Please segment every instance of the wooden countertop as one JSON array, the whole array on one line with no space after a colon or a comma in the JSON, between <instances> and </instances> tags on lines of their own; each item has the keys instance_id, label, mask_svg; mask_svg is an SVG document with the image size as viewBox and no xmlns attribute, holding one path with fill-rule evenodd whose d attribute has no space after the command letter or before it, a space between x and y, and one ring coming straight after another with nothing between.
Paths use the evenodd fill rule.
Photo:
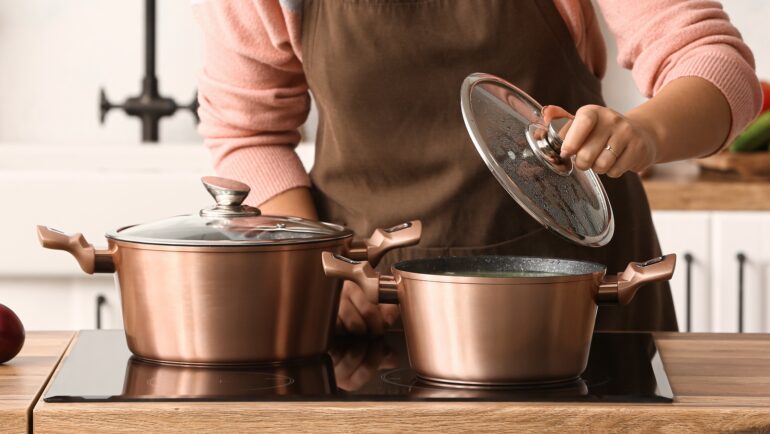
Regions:
<instances>
[{"instance_id":1,"label":"wooden countertop","mask_svg":"<svg viewBox=\"0 0 770 434\"><path fill-rule=\"evenodd\" d=\"M75 333L71 332L29 332L26 337L25 344L20 353L12 360L0 365L0 430L4 433L27 433L32 426L31 421L32 409L49 378Z\"/></svg>"},{"instance_id":2,"label":"wooden countertop","mask_svg":"<svg viewBox=\"0 0 770 434\"><path fill-rule=\"evenodd\" d=\"M424 431L441 432L509 430L562 431L659 431L696 432L770 430L770 334L697 334L661 333L655 336L676 398L673 404L542 403L468 402L274 402L53 403L38 402L34 410L34 427L46 432L149 432L180 431L185 432L258 431L262 432L393 431Z\"/></svg>"},{"instance_id":3,"label":"wooden countertop","mask_svg":"<svg viewBox=\"0 0 770 434\"><path fill-rule=\"evenodd\" d=\"M655 166L650 177L643 180L644 187L652 210L724 210L739 211L743 210L758 211L770 211L770 181L747 180L736 174L700 170L695 162L678 162Z\"/></svg>"}]
</instances>

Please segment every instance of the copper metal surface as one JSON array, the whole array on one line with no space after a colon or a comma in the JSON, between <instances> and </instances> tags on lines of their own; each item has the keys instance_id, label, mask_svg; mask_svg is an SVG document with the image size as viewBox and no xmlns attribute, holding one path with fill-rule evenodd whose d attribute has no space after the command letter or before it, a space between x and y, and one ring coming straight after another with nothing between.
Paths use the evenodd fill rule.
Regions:
<instances>
[{"instance_id":1,"label":"copper metal surface","mask_svg":"<svg viewBox=\"0 0 770 434\"><path fill-rule=\"evenodd\" d=\"M401 279L399 297L410 360L415 370L423 377L445 381L471 384L544 382L559 381L576 377L585 369L597 309L592 297L597 285L589 281L535 285L454 284Z\"/></svg>"},{"instance_id":2,"label":"copper metal surface","mask_svg":"<svg viewBox=\"0 0 770 434\"><path fill-rule=\"evenodd\" d=\"M333 328L339 297L338 283L324 277L319 258L322 249L344 250L344 242L336 245L323 244L304 249L264 252L211 253L203 251L170 252L145 249L141 246L120 245L114 257L123 310L123 317L129 349L141 358L189 363L253 363L318 355L326 351Z\"/></svg>"},{"instance_id":3,"label":"copper metal surface","mask_svg":"<svg viewBox=\"0 0 770 434\"><path fill-rule=\"evenodd\" d=\"M391 287L395 284L401 309L410 362L414 370L424 378L459 384L490 385L559 382L578 378L586 368L596 314L600 286L605 294L613 293L617 302L627 303L642 284L670 278L675 264L675 255L664 256L658 262L647 264L630 264L626 272L603 281L604 271L566 276L523 278L456 277L456 283L446 276L433 275L401 272L397 263L392 269L393 276L382 276L364 263L353 261L325 252L322 258L327 275L351 279L364 289L371 300L385 300L378 294L378 286Z\"/></svg>"},{"instance_id":4,"label":"copper metal surface","mask_svg":"<svg viewBox=\"0 0 770 434\"><path fill-rule=\"evenodd\" d=\"M368 239L352 243L348 254L351 258L356 259L366 260L376 265L385 253L397 247L413 245L419 241L422 230L422 223L418 220L413 221L407 222L385 229L376 229Z\"/></svg>"},{"instance_id":5,"label":"copper metal surface","mask_svg":"<svg viewBox=\"0 0 770 434\"><path fill-rule=\"evenodd\" d=\"M96 250L93 246L89 244L81 233L77 233L69 235L57 230L48 227L37 225L37 234L40 242L43 247L56 250L63 250L68 252L74 256L83 271L89 274L96 272L102 272L107 273L115 271L112 259L113 250Z\"/></svg>"},{"instance_id":6,"label":"copper metal surface","mask_svg":"<svg viewBox=\"0 0 770 434\"><path fill-rule=\"evenodd\" d=\"M250 367L198 366L161 364L130 358L127 364L123 393L132 397L147 396L188 397L193 396L204 397L219 396L231 397L241 395L250 399L262 392L272 395L294 394L325 395L336 392L334 373L332 362L327 355L302 362L261 368Z\"/></svg>"},{"instance_id":7,"label":"copper metal surface","mask_svg":"<svg viewBox=\"0 0 770 434\"><path fill-rule=\"evenodd\" d=\"M327 352L339 302L341 284L338 280L326 278L320 258L322 250L346 255L350 251L351 238L286 246L218 247L162 246L109 239L109 250L97 251L79 234L71 236L39 226L38 235L44 247L68 251L76 258L86 273L115 271L121 296L124 324L129 350L143 359L193 364L250 364L314 356ZM376 247L374 259L387 250L419 242L421 225L417 220L407 226L387 233L387 237L377 236L366 244Z\"/></svg>"},{"instance_id":8,"label":"copper metal surface","mask_svg":"<svg viewBox=\"0 0 770 434\"><path fill-rule=\"evenodd\" d=\"M420 398L446 398L484 400L509 400L517 399L527 401L552 400L558 400L562 398L572 398L588 395L589 391L587 383L581 379L553 384L526 386L474 386L466 384L459 384L431 381L417 377L411 383L406 385L409 389L409 395ZM387 376L383 380L388 381Z\"/></svg>"}]
</instances>

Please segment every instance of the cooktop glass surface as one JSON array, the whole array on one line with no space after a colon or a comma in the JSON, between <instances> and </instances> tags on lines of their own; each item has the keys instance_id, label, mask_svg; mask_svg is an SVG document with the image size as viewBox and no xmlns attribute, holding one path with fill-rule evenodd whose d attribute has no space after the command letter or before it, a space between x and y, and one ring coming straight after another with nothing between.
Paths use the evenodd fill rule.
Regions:
<instances>
[{"instance_id":1,"label":"cooktop glass surface","mask_svg":"<svg viewBox=\"0 0 770 434\"><path fill-rule=\"evenodd\" d=\"M604 402L671 402L673 397L659 354L650 333L596 333L593 338L587 370L578 380L569 383L537 388L485 388L448 386L426 382L418 378L410 367L403 333L397 330L377 339L338 339L329 353L319 358L272 366L252 367L198 367L147 362L133 357L129 350L122 330L82 330L44 396L45 402L152 401L422 401L426 400Z\"/></svg>"}]
</instances>

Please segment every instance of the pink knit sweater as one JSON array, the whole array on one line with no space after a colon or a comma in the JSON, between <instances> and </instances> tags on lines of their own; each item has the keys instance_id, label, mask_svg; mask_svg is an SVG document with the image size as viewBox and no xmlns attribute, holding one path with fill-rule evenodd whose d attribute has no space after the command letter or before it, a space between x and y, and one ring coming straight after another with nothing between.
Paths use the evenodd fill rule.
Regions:
<instances>
[{"instance_id":1,"label":"pink knit sweater","mask_svg":"<svg viewBox=\"0 0 770 434\"><path fill-rule=\"evenodd\" d=\"M298 128L306 119L309 107L308 87L302 70L301 31L302 0L194 0L194 13L205 34L205 66L200 78L199 94L201 123L199 130L212 153L216 170L220 175L244 181L253 189L248 202L257 205L288 189L310 185L309 178L294 150L300 138ZM757 115L762 97L755 73L752 53L717 1L699 0L664 0L632 1L598 0L601 11L617 41L619 64L631 70L636 85L645 96L653 96L670 81L683 76L698 76L710 81L722 91L731 107L732 125L729 141ZM606 68L606 50L590 0L554 0L572 36L581 58L596 76L602 78Z\"/></svg>"}]
</instances>

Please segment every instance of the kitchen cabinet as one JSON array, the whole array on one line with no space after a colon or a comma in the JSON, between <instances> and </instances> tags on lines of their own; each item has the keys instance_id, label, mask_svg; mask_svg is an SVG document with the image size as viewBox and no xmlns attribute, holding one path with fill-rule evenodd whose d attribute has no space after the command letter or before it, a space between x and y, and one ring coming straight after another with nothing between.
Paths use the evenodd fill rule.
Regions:
<instances>
[{"instance_id":1,"label":"kitchen cabinet","mask_svg":"<svg viewBox=\"0 0 770 434\"><path fill-rule=\"evenodd\" d=\"M712 322L711 265L711 212L673 212L659 211L652 214L654 222L663 253L677 253L677 267L670 283L680 331L710 331Z\"/></svg>"},{"instance_id":2,"label":"kitchen cabinet","mask_svg":"<svg viewBox=\"0 0 770 434\"><path fill-rule=\"evenodd\" d=\"M712 311L714 318L712 330L730 332L740 331L749 332L762 332L770 330L770 324L767 319L769 310L768 292L770 288L768 269L770 262L770 214L759 212L737 212L733 213L715 213L712 218L712 237L714 242L712 252L714 294Z\"/></svg>"},{"instance_id":3,"label":"kitchen cabinet","mask_svg":"<svg viewBox=\"0 0 770 434\"><path fill-rule=\"evenodd\" d=\"M109 275L100 276L54 276L45 278L33 277L24 278L14 277L0 277L0 302L12 308L22 321L27 330L73 330L103 328L123 328L119 292L115 286L113 277ZM97 325L97 316L101 321ZM99 302L101 296L104 300Z\"/></svg>"},{"instance_id":4,"label":"kitchen cabinet","mask_svg":"<svg viewBox=\"0 0 770 434\"><path fill-rule=\"evenodd\" d=\"M770 212L762 211L731 212L727 211L654 211L653 217L663 251L677 253L678 257L677 269L671 283L680 330L687 331L687 286L689 270L690 291L691 331L728 332L770 332L770 277L768 266L770 262Z\"/></svg>"},{"instance_id":5,"label":"kitchen cabinet","mask_svg":"<svg viewBox=\"0 0 770 434\"><path fill-rule=\"evenodd\" d=\"M690 277L691 287L692 331L770 331L770 277L767 272L770 261L770 180L747 179L735 173L703 171L694 162L677 162L656 166L650 177L642 181L653 212L653 217L663 250L679 254L678 268L671 283L681 330L686 330L686 301L687 253L691 254ZM743 328L739 325L742 316Z\"/></svg>"}]
</instances>

